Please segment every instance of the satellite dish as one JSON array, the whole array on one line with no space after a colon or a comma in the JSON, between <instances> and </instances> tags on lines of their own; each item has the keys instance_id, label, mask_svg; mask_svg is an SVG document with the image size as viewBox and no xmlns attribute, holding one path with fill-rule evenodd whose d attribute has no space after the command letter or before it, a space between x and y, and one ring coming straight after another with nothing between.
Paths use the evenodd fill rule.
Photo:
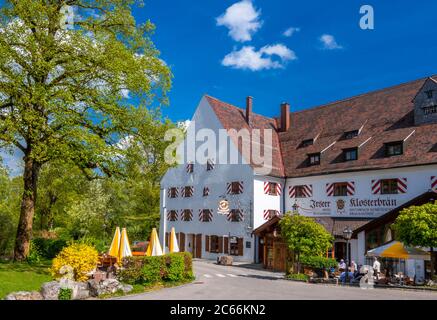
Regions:
<instances>
[{"instance_id":1,"label":"satellite dish","mask_svg":"<svg viewBox=\"0 0 437 320\"><path fill-rule=\"evenodd\" d=\"M219 201L218 212L219 213L225 215L227 215L229 212L229 204L228 200L224 199Z\"/></svg>"}]
</instances>

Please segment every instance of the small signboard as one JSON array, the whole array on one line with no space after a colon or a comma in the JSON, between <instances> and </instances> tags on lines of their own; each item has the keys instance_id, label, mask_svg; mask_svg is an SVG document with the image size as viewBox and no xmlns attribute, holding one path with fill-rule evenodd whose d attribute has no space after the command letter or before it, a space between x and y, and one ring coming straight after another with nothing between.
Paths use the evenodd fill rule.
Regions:
<instances>
[{"instance_id":1,"label":"small signboard","mask_svg":"<svg viewBox=\"0 0 437 320\"><path fill-rule=\"evenodd\" d=\"M236 244L238 241L237 237L231 237L230 240L231 245L232 244Z\"/></svg>"}]
</instances>

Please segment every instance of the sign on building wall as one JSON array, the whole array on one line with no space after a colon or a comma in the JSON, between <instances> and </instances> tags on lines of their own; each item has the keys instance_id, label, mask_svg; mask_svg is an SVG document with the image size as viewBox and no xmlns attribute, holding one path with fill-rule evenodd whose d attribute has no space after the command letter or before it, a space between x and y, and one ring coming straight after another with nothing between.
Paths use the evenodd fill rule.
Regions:
<instances>
[{"instance_id":1,"label":"sign on building wall","mask_svg":"<svg viewBox=\"0 0 437 320\"><path fill-rule=\"evenodd\" d=\"M291 205L296 203L298 207L297 211L301 214L320 216L371 217L377 217L401 205L404 201L401 202L393 196L389 196L385 197L370 198L362 197L334 197L331 199L303 198L297 199L291 199Z\"/></svg>"}]
</instances>

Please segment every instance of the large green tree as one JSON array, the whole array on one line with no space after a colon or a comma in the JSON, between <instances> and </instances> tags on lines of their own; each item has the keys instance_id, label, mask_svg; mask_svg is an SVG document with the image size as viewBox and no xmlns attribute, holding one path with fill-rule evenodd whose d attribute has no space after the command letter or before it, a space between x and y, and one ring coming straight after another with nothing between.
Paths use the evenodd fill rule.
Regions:
<instances>
[{"instance_id":1,"label":"large green tree","mask_svg":"<svg viewBox=\"0 0 437 320\"><path fill-rule=\"evenodd\" d=\"M24 168L23 178L24 184L14 255L15 260L23 260L28 254L37 194L38 178L43 164L60 159L73 163L89 177L122 173L125 148L119 143L122 138L135 136L148 107L154 101L166 102L165 92L169 89L171 74L150 39L150 34L154 28L151 23L137 24L132 14L132 6L136 4L137 0L8 0L0 12L0 138L1 146L14 146L23 152ZM65 27L65 4L74 9L74 26L70 29ZM135 106L128 102L135 101Z\"/></svg>"},{"instance_id":2,"label":"large green tree","mask_svg":"<svg viewBox=\"0 0 437 320\"><path fill-rule=\"evenodd\" d=\"M402 210L392 226L392 227L395 232L395 238L409 246L430 247L431 253L431 279L434 275L435 265L433 250L437 245L437 202L435 203L430 203L419 206L412 206Z\"/></svg>"},{"instance_id":3,"label":"large green tree","mask_svg":"<svg viewBox=\"0 0 437 320\"><path fill-rule=\"evenodd\" d=\"M310 256L319 256L325 253L328 249L332 247L333 237L324 227L311 218L297 214L292 214L288 213L281 219L279 224L281 237L284 239L288 247L294 267L294 263L297 262L298 266L298 273L300 268L299 264L301 255Z\"/></svg>"}]
</instances>

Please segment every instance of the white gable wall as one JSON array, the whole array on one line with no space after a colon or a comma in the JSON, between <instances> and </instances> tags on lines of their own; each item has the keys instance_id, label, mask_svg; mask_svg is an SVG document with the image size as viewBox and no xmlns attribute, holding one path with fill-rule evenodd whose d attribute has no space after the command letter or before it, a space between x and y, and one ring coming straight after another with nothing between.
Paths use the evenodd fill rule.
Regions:
<instances>
[{"instance_id":1,"label":"white gable wall","mask_svg":"<svg viewBox=\"0 0 437 320\"><path fill-rule=\"evenodd\" d=\"M179 215L178 221L166 221L166 232L170 231L171 227L175 227L175 231L187 234L202 234L202 258L216 259L217 254L205 252L205 235L229 236L244 237L244 256L233 257L236 260L253 261L254 239L250 234L250 230L246 228L251 221L249 215L245 215L243 222L228 222L225 215L220 215L217 211L218 203L221 196L225 196L230 202L230 209L241 207L249 209L253 202L253 169L243 160L242 164L220 164L218 159L220 159L219 152L231 154L240 154L234 144L228 138L228 148L224 149L222 144L220 150L218 141L214 170L206 171L206 165L195 163L193 173L186 173L186 163L171 169L166 173L161 182L161 188L167 189L173 187L194 186L194 196L187 198L182 198L180 190L178 198L170 198L165 195L167 213L171 210L177 210ZM203 128L213 129L218 138L218 131L223 128L217 117L205 98L202 99L187 130L189 136L193 131L197 132ZM241 195L226 195L227 182L242 181L244 189ZM211 222L199 222L199 209L211 209L213 213L213 218ZM182 221L180 213L184 209L193 209L193 221ZM162 244L164 222L162 204L161 207L160 239ZM203 187L209 187L209 196L203 197ZM251 242L250 248L246 248L246 241ZM203 143L197 142L196 147Z\"/></svg>"}]
</instances>

